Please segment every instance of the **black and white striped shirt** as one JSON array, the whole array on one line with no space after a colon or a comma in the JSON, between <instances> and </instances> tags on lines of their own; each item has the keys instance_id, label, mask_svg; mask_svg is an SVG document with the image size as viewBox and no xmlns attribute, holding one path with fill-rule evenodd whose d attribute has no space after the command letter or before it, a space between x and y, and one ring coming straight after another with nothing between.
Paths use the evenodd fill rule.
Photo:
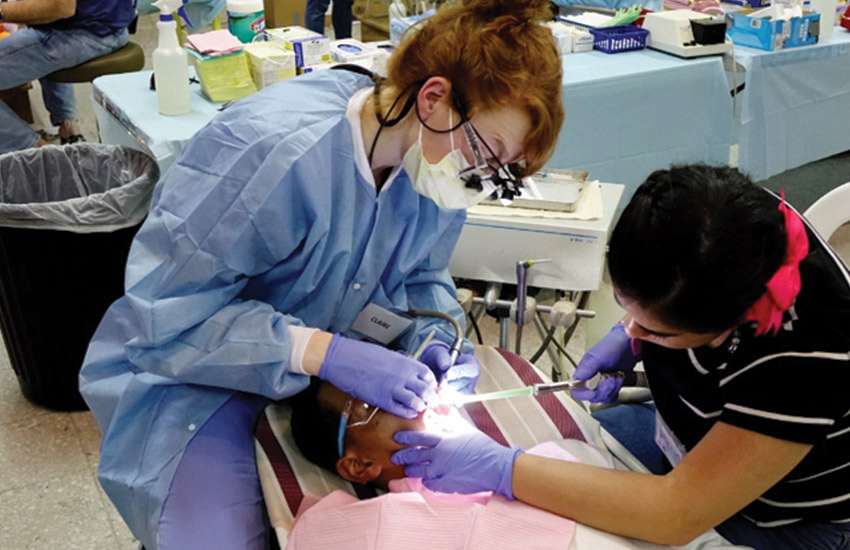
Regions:
<instances>
[{"instance_id":1,"label":"black and white striped shirt","mask_svg":"<svg viewBox=\"0 0 850 550\"><path fill-rule=\"evenodd\" d=\"M794 305L785 315L784 323L778 334L755 337L753 326L743 327L739 330L740 341L733 351L729 341L714 350L707 347L684 350L672 350L646 343L643 347L644 364L658 411L687 450L692 449L717 420L736 426L781 439L814 445L805 459L781 481L744 509L741 513L759 526L772 527L801 522L850 522L850 271L824 242L808 228L810 254L801 264L802 289Z\"/></svg>"}]
</instances>

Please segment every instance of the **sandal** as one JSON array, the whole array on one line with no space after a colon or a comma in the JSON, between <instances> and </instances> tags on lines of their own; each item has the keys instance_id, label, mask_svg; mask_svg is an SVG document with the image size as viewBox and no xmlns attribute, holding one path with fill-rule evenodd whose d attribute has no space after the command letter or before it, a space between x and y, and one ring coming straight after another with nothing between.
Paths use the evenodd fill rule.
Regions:
<instances>
[{"instance_id":1,"label":"sandal","mask_svg":"<svg viewBox=\"0 0 850 550\"><path fill-rule=\"evenodd\" d=\"M61 138L60 142L63 145L73 144L86 141L83 135L79 134L75 134L67 138Z\"/></svg>"}]
</instances>

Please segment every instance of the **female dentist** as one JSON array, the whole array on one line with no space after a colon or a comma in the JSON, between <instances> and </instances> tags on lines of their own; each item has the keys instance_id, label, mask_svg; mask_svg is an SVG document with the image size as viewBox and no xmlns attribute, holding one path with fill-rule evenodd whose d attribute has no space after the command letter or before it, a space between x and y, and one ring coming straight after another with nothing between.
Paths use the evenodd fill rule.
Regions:
<instances>
[{"instance_id":1,"label":"female dentist","mask_svg":"<svg viewBox=\"0 0 850 550\"><path fill-rule=\"evenodd\" d=\"M451 439L420 432L398 432L396 441L413 446L395 453L393 461L408 464L407 475L423 478L426 486L443 492L493 490L608 532L662 544L683 545L713 527L730 542L759 550L850 549L850 407L850 272L820 236L781 199L752 183L734 170L696 165L655 172L636 192L612 233L608 258L615 296L629 317L586 353L574 376L583 380L603 371L632 369L641 355L657 410L655 441L669 462L666 473L642 474L547 460L500 446L479 432ZM594 391L573 391L577 398L608 402L619 392L619 380L611 376Z\"/></svg>"},{"instance_id":2,"label":"female dentist","mask_svg":"<svg viewBox=\"0 0 850 550\"><path fill-rule=\"evenodd\" d=\"M447 265L465 218L465 209L495 192L511 192L516 176L539 169L552 151L562 121L560 56L550 33L537 22L548 17L548 1L474 0L443 8L411 33L391 58L386 81L345 70L320 71L270 87L227 108L193 138L155 190L150 213L131 247L123 296L110 307L91 342L80 376L81 390L103 433L98 479L129 526L147 549L265 549L268 532L254 456L252 428L265 404L303 390L313 375L396 415L412 417L422 410L439 376L468 390L475 384L479 364L467 353L447 373L452 327L443 321L418 319L395 343L401 354L361 340L372 325L384 326L395 312L416 309L440 310L463 320ZM438 341L425 351L426 365L406 358L434 328ZM519 163L512 173L504 166Z\"/></svg>"}]
</instances>

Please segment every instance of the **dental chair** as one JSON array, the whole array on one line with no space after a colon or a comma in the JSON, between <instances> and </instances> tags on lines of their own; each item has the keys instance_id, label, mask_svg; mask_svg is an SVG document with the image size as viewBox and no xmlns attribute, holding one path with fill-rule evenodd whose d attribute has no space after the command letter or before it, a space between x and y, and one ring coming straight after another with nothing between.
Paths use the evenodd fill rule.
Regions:
<instances>
[{"instance_id":1,"label":"dental chair","mask_svg":"<svg viewBox=\"0 0 850 550\"><path fill-rule=\"evenodd\" d=\"M804 212L804 216L824 239L828 240L841 225L850 222L850 182L847 182L825 194L813 204Z\"/></svg>"},{"instance_id":2,"label":"dental chair","mask_svg":"<svg viewBox=\"0 0 850 550\"><path fill-rule=\"evenodd\" d=\"M465 409L470 421L495 440L527 449L544 442L553 442L583 463L624 470L646 471L642 464L614 439L605 436L598 421L589 414L584 405L575 401L565 391L538 395L468 404ZM268 406L261 417L255 432L257 464L267 510L280 547L284 549L298 510L307 493L323 497L336 490L342 490L363 499L377 494L371 487L354 485L306 460L296 447L289 431L290 411L285 401ZM490 392L544 382L538 370L522 357L509 351L489 346L477 346L475 352L483 369L475 392ZM603 533L579 523L574 541L562 550L658 550L671 548ZM729 544L712 529L680 550L721 550L744 549Z\"/></svg>"}]
</instances>

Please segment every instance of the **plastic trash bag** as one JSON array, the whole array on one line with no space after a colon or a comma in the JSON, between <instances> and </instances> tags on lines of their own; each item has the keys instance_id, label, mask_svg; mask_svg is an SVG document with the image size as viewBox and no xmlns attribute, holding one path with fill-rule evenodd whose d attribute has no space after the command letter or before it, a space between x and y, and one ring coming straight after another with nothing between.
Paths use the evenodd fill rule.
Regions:
<instances>
[{"instance_id":1,"label":"plastic trash bag","mask_svg":"<svg viewBox=\"0 0 850 550\"><path fill-rule=\"evenodd\" d=\"M50 146L0 155L0 326L10 361L24 396L34 403L56 410L81 410L87 408L78 390L78 373L90 339L108 306L123 293L123 280L128 251L139 226L146 215L159 172L158 164L145 153L129 148L91 144L78 144L70 146Z\"/></svg>"},{"instance_id":2,"label":"plastic trash bag","mask_svg":"<svg viewBox=\"0 0 850 550\"><path fill-rule=\"evenodd\" d=\"M65 230L77 233L108 232L138 224L147 214L154 185L159 178L159 169L155 160L141 151L124 147L94 144L78 144L71 146L47 146L0 155L0 226L39 229Z\"/></svg>"}]
</instances>

